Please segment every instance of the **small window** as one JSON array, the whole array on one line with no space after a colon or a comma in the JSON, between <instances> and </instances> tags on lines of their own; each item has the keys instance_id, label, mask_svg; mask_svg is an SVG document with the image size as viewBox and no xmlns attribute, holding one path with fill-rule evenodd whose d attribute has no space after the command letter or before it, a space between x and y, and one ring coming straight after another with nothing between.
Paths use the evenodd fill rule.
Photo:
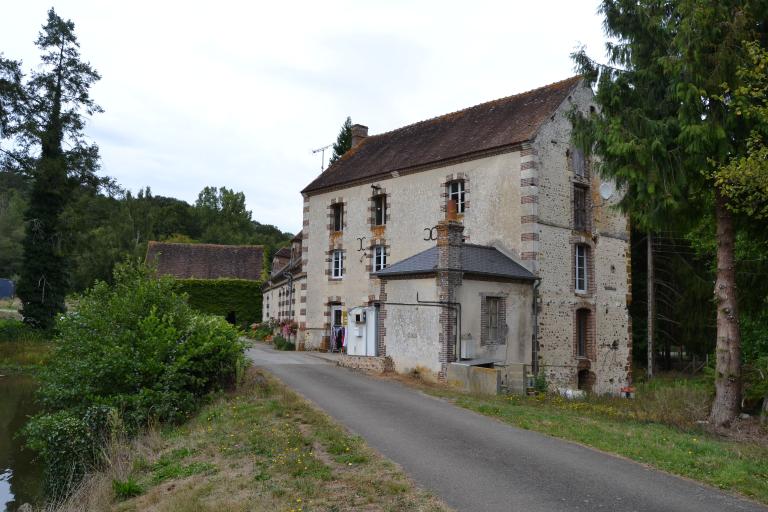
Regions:
<instances>
[{"instance_id":1,"label":"small window","mask_svg":"<svg viewBox=\"0 0 768 512\"><path fill-rule=\"evenodd\" d=\"M583 178L587 178L587 170L586 161L584 153L581 149L575 147L570 149L570 154L572 171L576 177Z\"/></svg>"},{"instance_id":2,"label":"small window","mask_svg":"<svg viewBox=\"0 0 768 512\"><path fill-rule=\"evenodd\" d=\"M386 268L387 267L386 254L386 247L382 245L374 246L373 256L374 258L374 271L377 272Z\"/></svg>"},{"instance_id":3,"label":"small window","mask_svg":"<svg viewBox=\"0 0 768 512\"><path fill-rule=\"evenodd\" d=\"M583 244L575 245L575 291L579 293L586 293L588 289L588 277L587 273L589 252L589 248Z\"/></svg>"},{"instance_id":4,"label":"small window","mask_svg":"<svg viewBox=\"0 0 768 512\"><path fill-rule=\"evenodd\" d=\"M333 252L332 263L332 277L338 279L342 278L344 273L343 260L343 250L336 250Z\"/></svg>"},{"instance_id":5,"label":"small window","mask_svg":"<svg viewBox=\"0 0 768 512\"><path fill-rule=\"evenodd\" d=\"M486 301L488 313L488 335L489 341L499 342L499 319L500 299L497 297L487 297Z\"/></svg>"},{"instance_id":6,"label":"small window","mask_svg":"<svg viewBox=\"0 0 768 512\"><path fill-rule=\"evenodd\" d=\"M590 313L589 309L578 309L576 312L576 349L577 357L587 357L587 346L588 328Z\"/></svg>"},{"instance_id":7,"label":"small window","mask_svg":"<svg viewBox=\"0 0 768 512\"><path fill-rule=\"evenodd\" d=\"M340 203L332 205L332 225L333 231L339 232L343 230L343 204Z\"/></svg>"},{"instance_id":8,"label":"small window","mask_svg":"<svg viewBox=\"0 0 768 512\"><path fill-rule=\"evenodd\" d=\"M448 190L448 200L454 200L457 205L457 213L464 213L465 209L465 184L464 180L457 180L449 182L447 186Z\"/></svg>"},{"instance_id":9,"label":"small window","mask_svg":"<svg viewBox=\"0 0 768 512\"><path fill-rule=\"evenodd\" d=\"M573 196L574 197L573 208L574 229L583 231L587 230L587 188L578 185L574 185Z\"/></svg>"},{"instance_id":10,"label":"small window","mask_svg":"<svg viewBox=\"0 0 768 512\"><path fill-rule=\"evenodd\" d=\"M373 196L374 220L374 225L379 226L385 225L387 220L386 195L382 195Z\"/></svg>"}]
</instances>

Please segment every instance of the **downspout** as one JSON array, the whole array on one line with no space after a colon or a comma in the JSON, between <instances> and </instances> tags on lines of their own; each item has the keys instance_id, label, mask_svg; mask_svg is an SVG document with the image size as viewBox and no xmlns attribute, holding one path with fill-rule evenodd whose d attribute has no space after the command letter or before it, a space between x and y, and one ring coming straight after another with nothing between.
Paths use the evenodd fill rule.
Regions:
<instances>
[{"instance_id":1,"label":"downspout","mask_svg":"<svg viewBox=\"0 0 768 512\"><path fill-rule=\"evenodd\" d=\"M538 301L539 300L538 289L541 283L541 278L536 278L533 285L533 323L532 346L532 367L534 375L538 375L539 369L539 352L538 329L538 316L539 312Z\"/></svg>"}]
</instances>

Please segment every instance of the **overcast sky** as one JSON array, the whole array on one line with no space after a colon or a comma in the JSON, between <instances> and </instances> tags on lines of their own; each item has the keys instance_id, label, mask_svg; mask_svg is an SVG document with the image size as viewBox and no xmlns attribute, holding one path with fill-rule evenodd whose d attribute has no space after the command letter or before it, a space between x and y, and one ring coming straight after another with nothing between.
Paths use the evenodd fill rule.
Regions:
<instances>
[{"instance_id":1,"label":"overcast sky","mask_svg":"<svg viewBox=\"0 0 768 512\"><path fill-rule=\"evenodd\" d=\"M371 1L341 2L183 1L26 0L3 6L0 18L0 50L6 58L23 59L26 68L38 62L33 42L52 4L60 16L74 20L83 56L103 75L93 90L93 97L106 110L91 121L85 131L101 148L103 172L131 190L150 185L154 194L172 196L192 202L205 185L224 186L244 192L254 219L294 233L301 228L302 203L299 191L320 172L320 157L310 150L333 142L347 114L374 134L567 78L575 73L568 54L582 43L593 56L603 57L604 39L596 0L482 1Z\"/></svg>"}]
</instances>

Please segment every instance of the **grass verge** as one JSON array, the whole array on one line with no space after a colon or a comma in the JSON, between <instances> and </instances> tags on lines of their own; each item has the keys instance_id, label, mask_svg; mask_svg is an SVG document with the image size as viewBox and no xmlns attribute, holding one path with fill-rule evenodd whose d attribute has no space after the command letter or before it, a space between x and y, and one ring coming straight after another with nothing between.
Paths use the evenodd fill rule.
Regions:
<instances>
[{"instance_id":1,"label":"grass verge","mask_svg":"<svg viewBox=\"0 0 768 512\"><path fill-rule=\"evenodd\" d=\"M448 400L457 405L523 429L535 431L625 457L670 473L700 481L721 489L738 493L764 503L768 503L768 443L757 441L735 441L708 432L693 421L701 408L692 397L683 406L691 408L687 422L683 421L684 412L673 410L674 405L669 402L653 403L657 399L665 397L668 391L655 388L648 391L655 394L633 400L601 397L592 397L585 401L567 400L561 397L542 394L534 397L513 395L499 396L479 396L466 394L437 385L406 378L409 383L430 394Z\"/></svg>"},{"instance_id":2,"label":"grass verge","mask_svg":"<svg viewBox=\"0 0 768 512\"><path fill-rule=\"evenodd\" d=\"M184 425L160 432L154 431L131 443L124 443L110 450L108 468L90 476L67 502L59 505L57 510L170 511L302 511L313 510L336 511L439 511L448 510L440 501L414 485L394 464L372 451L359 437L351 435L273 378L258 370L251 369L236 392L221 396Z\"/></svg>"},{"instance_id":3,"label":"grass verge","mask_svg":"<svg viewBox=\"0 0 768 512\"><path fill-rule=\"evenodd\" d=\"M26 371L33 370L38 367L45 364L50 356L52 346L49 340L49 333L33 329L18 320L12 319L0 319L0 372Z\"/></svg>"}]
</instances>

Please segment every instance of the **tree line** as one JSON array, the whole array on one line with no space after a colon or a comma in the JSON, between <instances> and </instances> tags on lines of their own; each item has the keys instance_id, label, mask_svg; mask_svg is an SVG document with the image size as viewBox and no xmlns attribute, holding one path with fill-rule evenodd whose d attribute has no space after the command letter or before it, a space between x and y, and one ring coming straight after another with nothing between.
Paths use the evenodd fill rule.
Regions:
<instances>
[{"instance_id":1,"label":"tree line","mask_svg":"<svg viewBox=\"0 0 768 512\"><path fill-rule=\"evenodd\" d=\"M204 187L193 205L172 197L154 196L148 186L135 194L120 187L113 179L99 175L99 147L83 136L87 118L103 111L90 96L91 86L101 78L96 70L81 58L73 21L62 19L52 8L37 39L41 64L25 75L20 62L0 56L0 276L18 279L17 292L22 301L22 312L26 322L42 327L50 327L58 313L63 311L66 294L84 290L98 280L110 281L115 263L128 257L143 258L148 240L229 244L260 244L266 246L268 257L277 248L288 243L292 235L253 220L245 205L245 194L223 187Z\"/></svg>"}]
</instances>

